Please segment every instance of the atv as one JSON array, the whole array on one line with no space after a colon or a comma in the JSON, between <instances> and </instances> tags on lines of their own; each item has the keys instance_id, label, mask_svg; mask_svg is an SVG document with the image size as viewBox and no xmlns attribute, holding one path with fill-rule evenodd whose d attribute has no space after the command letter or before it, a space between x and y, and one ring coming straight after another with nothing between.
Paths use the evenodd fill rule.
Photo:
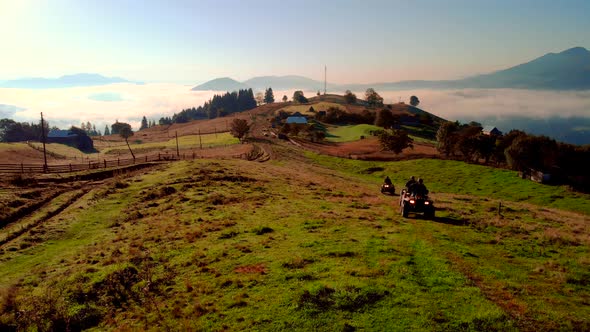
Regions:
<instances>
[{"instance_id":1,"label":"atv","mask_svg":"<svg viewBox=\"0 0 590 332\"><path fill-rule=\"evenodd\" d=\"M400 195L400 211L403 217L406 218L409 216L409 213L422 213L425 218L434 219L435 215L435 208L433 202L427 195L421 196L410 195L405 188Z\"/></svg>"},{"instance_id":2,"label":"atv","mask_svg":"<svg viewBox=\"0 0 590 332\"><path fill-rule=\"evenodd\" d=\"M381 193L386 194L384 193L388 193L391 195L395 195L395 188L393 184L388 184L384 183L386 184L382 184L381 189Z\"/></svg>"}]
</instances>

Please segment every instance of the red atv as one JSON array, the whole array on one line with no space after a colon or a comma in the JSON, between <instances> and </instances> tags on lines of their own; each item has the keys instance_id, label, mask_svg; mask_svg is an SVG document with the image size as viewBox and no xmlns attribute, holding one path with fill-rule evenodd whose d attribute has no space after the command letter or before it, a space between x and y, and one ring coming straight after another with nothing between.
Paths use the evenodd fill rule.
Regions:
<instances>
[{"instance_id":1,"label":"red atv","mask_svg":"<svg viewBox=\"0 0 590 332\"><path fill-rule=\"evenodd\" d=\"M400 210L403 217L406 218L409 216L409 213L422 213L425 218L434 219L435 215L435 208L432 200L426 195L420 196L412 195L404 188L400 194Z\"/></svg>"}]
</instances>

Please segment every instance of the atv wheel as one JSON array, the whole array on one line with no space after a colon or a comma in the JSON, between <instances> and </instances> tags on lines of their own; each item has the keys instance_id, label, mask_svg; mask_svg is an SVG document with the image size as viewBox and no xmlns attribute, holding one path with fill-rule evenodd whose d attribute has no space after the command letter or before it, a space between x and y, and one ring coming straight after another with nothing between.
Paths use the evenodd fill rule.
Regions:
<instances>
[{"instance_id":1,"label":"atv wheel","mask_svg":"<svg viewBox=\"0 0 590 332\"><path fill-rule=\"evenodd\" d=\"M435 217L435 209L433 208L425 212L425 217L429 219L434 219Z\"/></svg>"},{"instance_id":2,"label":"atv wheel","mask_svg":"<svg viewBox=\"0 0 590 332\"><path fill-rule=\"evenodd\" d=\"M407 218L409 214L409 209L407 205L405 204L403 204L401 209L402 215L402 217Z\"/></svg>"}]
</instances>

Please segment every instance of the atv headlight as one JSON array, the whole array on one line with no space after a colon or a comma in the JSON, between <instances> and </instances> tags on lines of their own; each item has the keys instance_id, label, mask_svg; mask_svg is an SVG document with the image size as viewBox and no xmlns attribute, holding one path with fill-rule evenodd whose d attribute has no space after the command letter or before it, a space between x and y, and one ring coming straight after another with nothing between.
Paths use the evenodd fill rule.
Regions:
<instances>
[{"instance_id":1,"label":"atv headlight","mask_svg":"<svg viewBox=\"0 0 590 332\"><path fill-rule=\"evenodd\" d=\"M427 205L429 205L431 203L427 201L426 200L424 204Z\"/></svg>"},{"instance_id":2,"label":"atv headlight","mask_svg":"<svg viewBox=\"0 0 590 332\"><path fill-rule=\"evenodd\" d=\"M411 199L409 202L412 204L416 203L415 202L415 200Z\"/></svg>"}]
</instances>

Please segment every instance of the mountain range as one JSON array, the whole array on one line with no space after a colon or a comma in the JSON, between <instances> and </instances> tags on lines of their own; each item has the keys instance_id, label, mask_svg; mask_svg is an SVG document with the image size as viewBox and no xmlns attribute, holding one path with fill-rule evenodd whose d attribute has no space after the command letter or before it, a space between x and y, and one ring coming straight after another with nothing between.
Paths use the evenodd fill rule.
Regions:
<instances>
[{"instance_id":1,"label":"mountain range","mask_svg":"<svg viewBox=\"0 0 590 332\"><path fill-rule=\"evenodd\" d=\"M370 87L379 90L443 89L486 88L484 89L505 88L545 90L585 90L590 89L590 51L582 47L575 47L559 53L549 53L531 61L507 69L457 80L440 80L436 81L422 80L415 80L367 84L327 84L327 88L332 91L339 90L363 91ZM300 89L308 91L324 90L324 83L319 81L300 76L262 76L240 82L227 77L215 79L194 87L194 91L212 90L221 91L233 91L238 89L251 88L255 90L263 90L270 87L276 90L283 90Z\"/></svg>"},{"instance_id":2,"label":"mountain range","mask_svg":"<svg viewBox=\"0 0 590 332\"><path fill-rule=\"evenodd\" d=\"M12 80L0 81L0 88L12 88L35 89L65 88L76 87L96 86L117 83L123 83L144 84L140 82L134 82L118 77L106 77L98 74L80 73L82 74L67 75L56 78L27 78Z\"/></svg>"}]
</instances>

